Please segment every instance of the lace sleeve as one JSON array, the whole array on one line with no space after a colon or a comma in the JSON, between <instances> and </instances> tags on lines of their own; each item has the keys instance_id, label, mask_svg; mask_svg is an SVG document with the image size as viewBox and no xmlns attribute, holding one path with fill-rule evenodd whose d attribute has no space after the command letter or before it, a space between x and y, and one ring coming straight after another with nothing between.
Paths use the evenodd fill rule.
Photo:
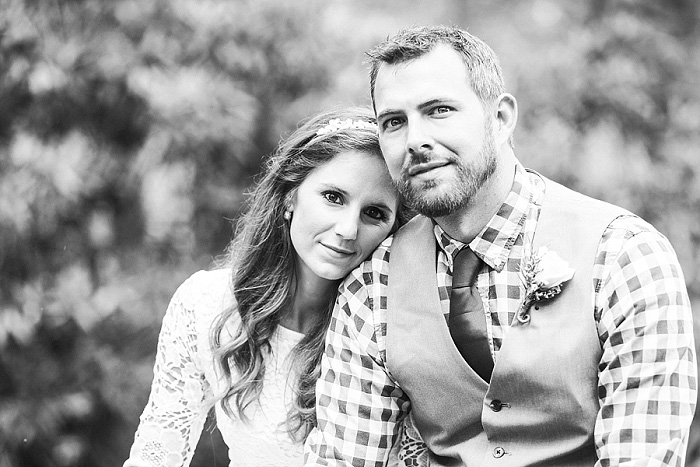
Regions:
<instances>
[{"instance_id":1,"label":"lace sleeve","mask_svg":"<svg viewBox=\"0 0 700 467\"><path fill-rule=\"evenodd\" d=\"M186 281L174 295L164 317L160 333L154 370L154 377L148 402L140 418L140 423L128 458L123 467L185 467L189 465L205 422L213 392L206 380L198 356L194 310L184 304L192 302L186 296L192 292Z\"/></svg>"}]
</instances>

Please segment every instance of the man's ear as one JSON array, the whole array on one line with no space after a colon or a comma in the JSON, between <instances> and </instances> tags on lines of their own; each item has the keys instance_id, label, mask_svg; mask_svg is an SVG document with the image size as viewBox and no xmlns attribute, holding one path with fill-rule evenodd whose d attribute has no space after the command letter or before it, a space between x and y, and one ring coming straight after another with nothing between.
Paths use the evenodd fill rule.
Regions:
<instances>
[{"instance_id":1,"label":"man's ear","mask_svg":"<svg viewBox=\"0 0 700 467\"><path fill-rule=\"evenodd\" d=\"M508 93L503 93L496 99L495 106L495 118L497 123L494 129L494 136L496 140L496 145L500 146L511 141L517 122L518 113L517 104L515 97Z\"/></svg>"}]
</instances>

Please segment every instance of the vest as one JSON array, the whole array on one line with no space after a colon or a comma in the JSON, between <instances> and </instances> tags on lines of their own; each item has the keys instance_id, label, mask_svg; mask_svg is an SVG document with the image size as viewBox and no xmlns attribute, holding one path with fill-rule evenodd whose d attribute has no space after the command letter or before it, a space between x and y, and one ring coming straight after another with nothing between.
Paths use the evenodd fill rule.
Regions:
<instances>
[{"instance_id":1,"label":"vest","mask_svg":"<svg viewBox=\"0 0 700 467\"><path fill-rule=\"evenodd\" d=\"M584 196L543 177L546 189L534 237L533 252L543 244L555 251L576 270L574 277L566 283L558 296L531 308L529 323L523 324L515 319L505 336L497 357L490 385L481 379L462 358L451 339L439 300L436 275L436 243L431 220L420 215L397 232L392 243L389 265L386 366L411 401L411 415L430 451L430 465L480 467L499 466L516 467L535 466L542 467L593 466L596 460L593 431L599 407L597 369L602 353L594 317L592 269L602 233L614 218L628 213L621 208Z\"/></svg>"}]
</instances>

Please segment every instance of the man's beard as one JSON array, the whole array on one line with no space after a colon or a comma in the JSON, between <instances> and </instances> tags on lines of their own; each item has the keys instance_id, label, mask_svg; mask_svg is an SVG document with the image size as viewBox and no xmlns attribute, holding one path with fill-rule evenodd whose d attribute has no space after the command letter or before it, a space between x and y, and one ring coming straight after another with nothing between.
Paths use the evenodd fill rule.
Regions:
<instances>
[{"instance_id":1,"label":"man's beard","mask_svg":"<svg viewBox=\"0 0 700 467\"><path fill-rule=\"evenodd\" d=\"M471 161L466 161L462 159L456 159L452 161L456 168L456 182L451 190L434 197L426 192L448 182L443 180L430 180L423 182L418 186L413 186L402 173L402 179L395 184L409 206L424 215L433 218L449 215L467 206L483 185L490 179L497 167L497 158L491 123L487 118L485 126L485 140L475 160Z\"/></svg>"}]
</instances>

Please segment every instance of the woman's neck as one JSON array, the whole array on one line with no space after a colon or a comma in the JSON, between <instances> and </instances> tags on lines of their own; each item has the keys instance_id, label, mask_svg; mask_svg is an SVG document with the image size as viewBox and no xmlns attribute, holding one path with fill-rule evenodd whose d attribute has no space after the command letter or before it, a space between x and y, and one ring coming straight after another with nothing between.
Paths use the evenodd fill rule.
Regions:
<instances>
[{"instance_id":1,"label":"woman's neck","mask_svg":"<svg viewBox=\"0 0 700 467\"><path fill-rule=\"evenodd\" d=\"M336 295L338 286L340 281L321 280L312 282L302 281L297 281L293 284L294 290L289 311L285 313L280 322L283 327L305 334L309 332L318 321L327 313Z\"/></svg>"}]
</instances>

